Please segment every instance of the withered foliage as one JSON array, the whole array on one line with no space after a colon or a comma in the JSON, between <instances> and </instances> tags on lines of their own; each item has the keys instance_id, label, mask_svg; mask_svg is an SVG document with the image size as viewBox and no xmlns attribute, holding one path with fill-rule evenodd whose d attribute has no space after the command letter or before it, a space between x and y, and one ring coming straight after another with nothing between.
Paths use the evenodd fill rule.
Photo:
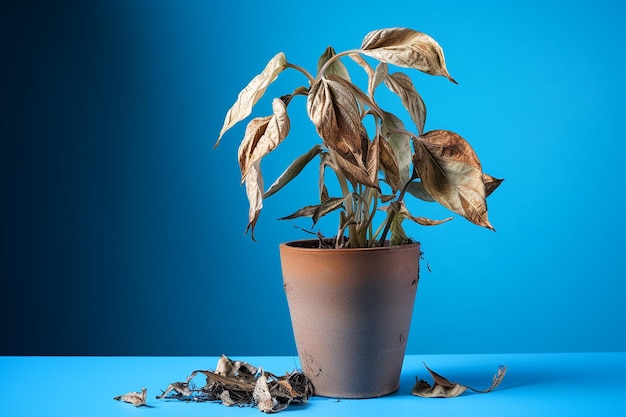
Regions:
<instances>
[{"instance_id":1,"label":"withered foliage","mask_svg":"<svg viewBox=\"0 0 626 417\"><path fill-rule=\"evenodd\" d=\"M249 203L247 230L254 240L254 230L265 199L281 189L297 176L315 157L319 157L318 201L306 206L283 218L311 217L314 226L322 216L339 211L334 247L368 247L404 243L407 239L401 222L408 219L430 227L447 221L432 220L410 214L403 200L407 193L424 201L437 202L477 225L494 230L488 218L486 199L503 181L484 173L478 157L468 142L458 134L447 130L425 131L427 109L413 81L405 72L393 72L391 67L398 67L443 77L456 84L448 71L442 47L427 34L406 28L387 28L372 31L365 36L359 48L337 53L330 45L319 58L316 75L288 61L284 53L277 53L267 65L240 93L226 115L216 146L231 127L251 115L253 108L280 74L287 69L294 69L306 76L307 84L297 88L290 94L272 100L272 114L250 119L238 151L238 160ZM266 191L261 168L262 159L277 148L288 137L291 126L288 107L296 96L304 96L307 114L322 142L294 160ZM401 118L385 110L386 104L378 101L374 93L382 85L398 98L404 109L405 119L414 125L414 132L405 126ZM367 74L367 85L360 88L341 59L349 57ZM326 170L335 174L341 191L328 192ZM374 218L382 206L386 217L379 225L374 225Z\"/></svg>"},{"instance_id":2,"label":"withered foliage","mask_svg":"<svg viewBox=\"0 0 626 417\"><path fill-rule=\"evenodd\" d=\"M469 390L479 393L486 393L491 391L497 387L502 382L507 370L506 366L499 366L497 373L494 375L491 386L484 390L478 390L474 388L456 383L451 382L447 379L429 368L425 363L424 365L434 380L433 386L424 380L418 379L416 377L416 383L412 390L412 394L417 396L429 398L434 398L438 397L443 398L450 398L458 396Z\"/></svg>"},{"instance_id":3,"label":"withered foliage","mask_svg":"<svg viewBox=\"0 0 626 417\"><path fill-rule=\"evenodd\" d=\"M313 394L313 388L311 382L302 373L295 371L282 376L278 376L251 365L245 362L232 360L222 355L218 362L215 370L197 370L192 372L184 382L176 382L169 384L167 388L157 399L191 401L201 402L210 401L216 401L227 406L255 406L261 411L268 413L273 413L283 410L293 403L305 403ZM197 387L193 379L200 375L204 375L206 382L204 386Z\"/></svg>"},{"instance_id":4,"label":"withered foliage","mask_svg":"<svg viewBox=\"0 0 626 417\"><path fill-rule=\"evenodd\" d=\"M121 401L132 404L136 407L142 406L146 406L147 392L147 388L142 388L142 393L136 392L130 392L126 394L119 396L114 397L114 400Z\"/></svg>"}]
</instances>

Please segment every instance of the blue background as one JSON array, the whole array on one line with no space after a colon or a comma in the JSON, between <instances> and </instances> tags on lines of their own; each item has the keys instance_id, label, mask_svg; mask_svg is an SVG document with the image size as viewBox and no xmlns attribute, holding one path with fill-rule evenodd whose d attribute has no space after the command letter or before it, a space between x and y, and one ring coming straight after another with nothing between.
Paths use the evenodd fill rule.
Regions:
<instances>
[{"instance_id":1,"label":"blue background","mask_svg":"<svg viewBox=\"0 0 626 417\"><path fill-rule=\"evenodd\" d=\"M459 219L434 228L407 225L408 234L422 242L425 258L408 348L408 354L439 353L626 351L623 328L626 287L624 245L624 111L626 107L624 10L619 2L472 1L292 2L120 1L47 4L17 0L0 8L0 111L0 272L1 354L210 355L291 355L296 353L281 281L277 246L280 242L309 237L289 223L274 220L316 200L315 166L265 205L256 233L257 243L242 235L247 221L247 201L239 180L236 152L245 122L229 131L217 151L212 149L226 113L240 91L277 51L284 51L289 61L314 70L319 56L330 43L339 51L358 47L366 33L379 27L407 26L430 34L444 47L449 71L459 84L409 71L429 110L426 129L453 129L470 141L481 158L485 172L507 180L489 199L490 217L496 234ZM301 103L293 102L291 136L263 167L269 184L289 162L317 140ZM257 115L270 114L269 100L306 82L294 71L284 73L257 108ZM441 218L450 214L428 203L410 201L412 214Z\"/></svg>"}]
</instances>

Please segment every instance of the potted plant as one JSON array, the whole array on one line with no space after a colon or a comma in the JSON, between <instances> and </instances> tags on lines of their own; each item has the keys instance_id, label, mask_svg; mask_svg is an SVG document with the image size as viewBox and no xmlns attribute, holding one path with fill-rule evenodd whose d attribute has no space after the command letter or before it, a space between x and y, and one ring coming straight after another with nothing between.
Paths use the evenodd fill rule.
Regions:
<instances>
[{"instance_id":1,"label":"potted plant","mask_svg":"<svg viewBox=\"0 0 626 417\"><path fill-rule=\"evenodd\" d=\"M307 83L294 89L292 93L272 100L272 115L251 119L238 149L238 160L250 205L247 231L254 238L254 228L265 199L282 189L317 157L320 164L316 203L302 208L283 218L311 217L314 223L333 212L339 218L332 238L318 233L318 238L282 244L280 250L284 284L302 370L312 381L316 395L349 398L381 397L398 389L419 274L420 244L407 237L402 225L406 219L428 226L440 224L450 219L436 220L412 216L404 202L407 194L426 201L439 203L473 223L493 230L487 215L486 197L503 181L483 173L479 160L469 143L456 133L444 130L424 131L426 108L411 79L402 72L390 72L390 66L414 69L456 82L447 71L443 51L437 42L426 34L408 28L389 28L369 32L359 48L337 53L330 47L320 56L316 75L288 61L282 51L274 56L263 70L241 92L227 114L216 145L227 130L250 115L254 106L282 71L292 69L301 72ZM287 108L304 95L308 115L322 140L291 163L269 188L265 189L260 165L262 158L272 151L288 136L290 125ZM374 96L382 84L398 96L417 132L407 130L400 118L384 109ZM342 58L354 60L367 74L367 87L361 90L352 80ZM328 173L334 174L336 192L328 187Z\"/></svg>"}]
</instances>

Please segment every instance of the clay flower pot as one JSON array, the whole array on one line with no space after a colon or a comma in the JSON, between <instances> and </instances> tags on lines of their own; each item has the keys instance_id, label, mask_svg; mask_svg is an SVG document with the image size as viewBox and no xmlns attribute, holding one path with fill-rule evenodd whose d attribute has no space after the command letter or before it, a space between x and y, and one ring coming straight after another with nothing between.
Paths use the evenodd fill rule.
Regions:
<instances>
[{"instance_id":1,"label":"clay flower pot","mask_svg":"<svg viewBox=\"0 0 626 417\"><path fill-rule=\"evenodd\" d=\"M399 387L399 380L407 342L419 275L420 243L399 246L355 249L316 249L318 242L314 240L290 242L279 245L285 292L287 297L297 349L303 372L313 383L315 395L340 398L365 398L378 397L395 392Z\"/></svg>"}]
</instances>

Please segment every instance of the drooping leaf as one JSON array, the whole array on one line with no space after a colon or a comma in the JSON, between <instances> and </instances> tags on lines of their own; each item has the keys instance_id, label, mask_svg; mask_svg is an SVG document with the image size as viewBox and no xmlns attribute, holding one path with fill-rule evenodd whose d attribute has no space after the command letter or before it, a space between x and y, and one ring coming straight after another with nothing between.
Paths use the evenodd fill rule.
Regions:
<instances>
[{"instance_id":1,"label":"drooping leaf","mask_svg":"<svg viewBox=\"0 0 626 417\"><path fill-rule=\"evenodd\" d=\"M391 205L380 207L379 210L386 212L388 217L387 218L392 220L389 226L389 230L391 233L390 242L391 246L400 245L405 244L409 240L403 227L402 226L402 222L407 218L402 211L402 202L395 201L390 204Z\"/></svg>"},{"instance_id":2,"label":"drooping leaf","mask_svg":"<svg viewBox=\"0 0 626 417\"><path fill-rule=\"evenodd\" d=\"M368 85L368 93L373 99L375 89L387 78L388 74L388 66L385 62L380 62L377 66L371 81Z\"/></svg>"},{"instance_id":3,"label":"drooping leaf","mask_svg":"<svg viewBox=\"0 0 626 417\"><path fill-rule=\"evenodd\" d=\"M484 390L479 390L457 383L450 382L448 379L433 371L425 364L424 364L434 381L433 386L424 380L418 379L416 377L416 383L412 390L412 394L420 397L433 398L437 397L442 398L451 398L459 396L469 389L478 393L486 393L491 391L499 386L503 379L506 373L506 366L499 366L496 374L494 375L492 383L490 387Z\"/></svg>"},{"instance_id":4,"label":"drooping leaf","mask_svg":"<svg viewBox=\"0 0 626 417\"><path fill-rule=\"evenodd\" d=\"M374 188L378 188L378 174L380 163L380 153L381 146L380 144L381 140L378 134L368 146L367 155L366 167L368 178L368 183L377 186Z\"/></svg>"},{"instance_id":5,"label":"drooping leaf","mask_svg":"<svg viewBox=\"0 0 626 417\"><path fill-rule=\"evenodd\" d=\"M406 75L402 73L394 73L388 75L384 82L387 87L394 93L399 96L403 105L407 110L411 118L415 124L420 135L423 133L426 117L426 107L421 97L416 90L410 78Z\"/></svg>"},{"instance_id":6,"label":"drooping leaf","mask_svg":"<svg viewBox=\"0 0 626 417\"><path fill-rule=\"evenodd\" d=\"M254 229L263 205L263 195L264 185L260 165L260 160L257 160L250 168L246 176L245 181L246 192L249 203L249 221L245 231L246 234L249 230L251 233L251 237L254 241Z\"/></svg>"},{"instance_id":7,"label":"drooping leaf","mask_svg":"<svg viewBox=\"0 0 626 417\"><path fill-rule=\"evenodd\" d=\"M487 197L493 193L500 185L504 180L505 179L498 179L491 176L487 174L483 173L483 181L485 185L485 196Z\"/></svg>"},{"instance_id":8,"label":"drooping leaf","mask_svg":"<svg viewBox=\"0 0 626 417\"><path fill-rule=\"evenodd\" d=\"M341 61L340 59L336 59L327 66L324 71L324 77L332 74L340 77L346 80L350 81L349 73L345 65ZM330 46L328 46L324 53L320 57L318 61L318 71L322 69L322 68L330 59L336 55L335 50Z\"/></svg>"},{"instance_id":9,"label":"drooping leaf","mask_svg":"<svg viewBox=\"0 0 626 417\"><path fill-rule=\"evenodd\" d=\"M383 112L381 132L391 146L394 152L398 167L399 182L398 187L400 189L408 182L411 176L412 153L411 148L411 135L401 132L404 128L402 121L391 113Z\"/></svg>"},{"instance_id":10,"label":"drooping leaf","mask_svg":"<svg viewBox=\"0 0 626 417\"><path fill-rule=\"evenodd\" d=\"M344 197L332 197L325 200L318 205L306 206L287 216L279 219L280 220L285 220L303 217L311 217L315 225L319 219L327 214L343 207L344 204L347 200L352 198L351 194Z\"/></svg>"},{"instance_id":11,"label":"drooping leaf","mask_svg":"<svg viewBox=\"0 0 626 417\"><path fill-rule=\"evenodd\" d=\"M428 132L421 136L415 143L416 150L413 157L414 167L421 181L425 191L433 197L439 203L475 224L494 230L488 219L485 192L482 169L479 160L470 145L460 136L453 132L441 130Z\"/></svg>"},{"instance_id":12,"label":"drooping leaf","mask_svg":"<svg viewBox=\"0 0 626 417\"><path fill-rule=\"evenodd\" d=\"M324 149L321 145L316 145L292 162L287 168L276 180L264 194L264 199L274 194L281 189L293 179L300 174L304 167L317 155Z\"/></svg>"},{"instance_id":13,"label":"drooping leaf","mask_svg":"<svg viewBox=\"0 0 626 417\"><path fill-rule=\"evenodd\" d=\"M412 181L407 188L407 192L413 196L427 202L435 202L435 199L429 194L425 191L422 183L418 181Z\"/></svg>"},{"instance_id":14,"label":"drooping leaf","mask_svg":"<svg viewBox=\"0 0 626 417\"><path fill-rule=\"evenodd\" d=\"M362 53L384 62L406 68L413 68L432 75L439 75L444 76L454 83L457 83L448 73L442 48L433 38L421 32L405 28L389 28L372 31L365 36L360 49Z\"/></svg>"},{"instance_id":15,"label":"drooping leaf","mask_svg":"<svg viewBox=\"0 0 626 417\"><path fill-rule=\"evenodd\" d=\"M380 164L385 176L385 180L392 190L394 194L403 186L402 180L400 178L400 172L396 156L392 146L387 140L380 138Z\"/></svg>"},{"instance_id":16,"label":"drooping leaf","mask_svg":"<svg viewBox=\"0 0 626 417\"><path fill-rule=\"evenodd\" d=\"M307 101L307 109L309 117L315 126L318 133L328 147L347 159L351 156L360 161L366 150L362 149L361 134L361 124L360 110L356 98L344 84L336 80L327 78L321 78L311 86Z\"/></svg>"},{"instance_id":17,"label":"drooping leaf","mask_svg":"<svg viewBox=\"0 0 626 417\"><path fill-rule=\"evenodd\" d=\"M225 118L224 123L215 146L216 148L225 132L237 123L250 115L253 107L263 95L268 87L286 67L287 63L284 53L278 52L268 63L262 72L253 78L245 88L240 92L236 101L228 111Z\"/></svg>"},{"instance_id":18,"label":"drooping leaf","mask_svg":"<svg viewBox=\"0 0 626 417\"><path fill-rule=\"evenodd\" d=\"M290 128L290 122L286 110L286 103L281 99L274 99L272 105L273 111L273 115L268 118L253 119L249 124L243 139L238 150L239 162L242 175L242 179L244 179L251 165L262 158L273 150L285 139L289 132Z\"/></svg>"},{"instance_id":19,"label":"drooping leaf","mask_svg":"<svg viewBox=\"0 0 626 417\"><path fill-rule=\"evenodd\" d=\"M423 226L433 226L442 224L449 221L454 218L450 217L439 220L430 219L423 217L418 217L411 215L411 214L403 201L397 202L397 201L392 203L388 206L384 206L380 208L382 210L386 212L393 211L395 214L394 221L401 222L406 219L412 220L414 222ZM390 229L392 233L392 240L393 238L393 229Z\"/></svg>"}]
</instances>

